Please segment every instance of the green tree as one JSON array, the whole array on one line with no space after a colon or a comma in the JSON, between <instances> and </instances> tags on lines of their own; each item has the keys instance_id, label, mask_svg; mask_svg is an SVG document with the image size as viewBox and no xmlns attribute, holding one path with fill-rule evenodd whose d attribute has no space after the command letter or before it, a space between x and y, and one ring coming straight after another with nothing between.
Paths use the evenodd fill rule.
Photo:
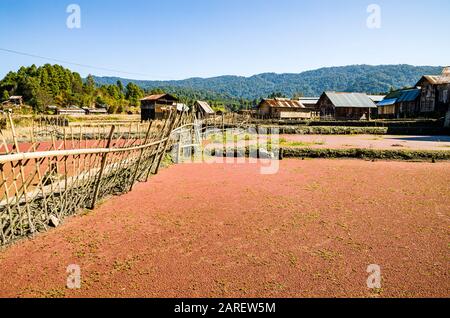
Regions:
<instances>
[{"instance_id":1,"label":"green tree","mask_svg":"<svg viewBox=\"0 0 450 318\"><path fill-rule=\"evenodd\" d=\"M4 90L2 96L2 101L6 101L9 100L10 96L7 90Z\"/></svg>"},{"instance_id":2,"label":"green tree","mask_svg":"<svg viewBox=\"0 0 450 318\"><path fill-rule=\"evenodd\" d=\"M129 100L131 106L140 106L140 101L144 96L144 92L140 87L135 84L130 82L126 87L126 99Z\"/></svg>"},{"instance_id":3,"label":"green tree","mask_svg":"<svg viewBox=\"0 0 450 318\"><path fill-rule=\"evenodd\" d=\"M124 87L122 82L120 81L122 80L117 80L116 85L121 93L124 93Z\"/></svg>"},{"instance_id":4,"label":"green tree","mask_svg":"<svg viewBox=\"0 0 450 318\"><path fill-rule=\"evenodd\" d=\"M84 87L84 92L87 94L91 95L94 93L95 89L95 82L94 78L90 73L86 79L86 81Z\"/></svg>"},{"instance_id":5,"label":"green tree","mask_svg":"<svg viewBox=\"0 0 450 318\"><path fill-rule=\"evenodd\" d=\"M271 93L268 97L269 99L282 98L286 98L286 97L283 93L279 92L275 92Z\"/></svg>"}]
</instances>

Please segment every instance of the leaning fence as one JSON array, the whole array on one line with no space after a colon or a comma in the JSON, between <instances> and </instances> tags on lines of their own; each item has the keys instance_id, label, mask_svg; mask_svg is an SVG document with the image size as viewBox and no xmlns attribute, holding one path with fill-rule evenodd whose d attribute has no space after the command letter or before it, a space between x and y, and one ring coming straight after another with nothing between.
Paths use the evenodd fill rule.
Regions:
<instances>
[{"instance_id":1,"label":"leaning fence","mask_svg":"<svg viewBox=\"0 0 450 318\"><path fill-rule=\"evenodd\" d=\"M137 181L147 181L151 174L156 174L171 144L171 133L175 128L187 123L190 119L187 113L173 113L166 120L143 123L133 123L121 125L107 125L71 127L51 125L17 131L10 116L9 121L11 126L8 131L1 130L0 165L0 246L37 232L46 231L48 227L57 225L63 218L75 214L79 209L94 208L99 199L112 195L129 192Z\"/></svg>"}]
</instances>

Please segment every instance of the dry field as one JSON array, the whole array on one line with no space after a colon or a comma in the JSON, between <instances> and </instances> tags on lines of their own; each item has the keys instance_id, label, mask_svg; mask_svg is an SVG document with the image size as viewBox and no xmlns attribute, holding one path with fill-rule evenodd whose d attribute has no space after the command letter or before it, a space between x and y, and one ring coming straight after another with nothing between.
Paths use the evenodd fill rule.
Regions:
<instances>
[{"instance_id":1,"label":"dry field","mask_svg":"<svg viewBox=\"0 0 450 318\"><path fill-rule=\"evenodd\" d=\"M0 297L198 297L448 297L450 293L449 265L450 163L373 162L357 160L283 160L277 175L260 175L260 164L183 164L164 169L147 183L138 184L133 192L106 201L96 210L67 220L62 226L29 240L22 240L0 252ZM82 284L79 290L66 289L66 269L69 264L77 264L81 266ZM370 290L366 287L367 268L371 263L381 266L382 289Z\"/></svg>"}]
</instances>

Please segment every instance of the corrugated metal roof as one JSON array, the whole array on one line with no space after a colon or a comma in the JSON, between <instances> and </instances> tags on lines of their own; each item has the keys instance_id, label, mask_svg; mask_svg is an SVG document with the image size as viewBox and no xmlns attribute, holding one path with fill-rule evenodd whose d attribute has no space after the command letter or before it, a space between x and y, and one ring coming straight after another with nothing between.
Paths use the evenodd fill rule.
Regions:
<instances>
[{"instance_id":1,"label":"corrugated metal roof","mask_svg":"<svg viewBox=\"0 0 450 318\"><path fill-rule=\"evenodd\" d=\"M331 101L335 107L344 107L365 108L377 108L376 104L364 93L343 93L329 92L325 92L326 95Z\"/></svg>"},{"instance_id":2,"label":"corrugated metal roof","mask_svg":"<svg viewBox=\"0 0 450 318\"><path fill-rule=\"evenodd\" d=\"M376 103L381 101L385 99L386 96L384 95L368 95L368 96L372 101Z\"/></svg>"},{"instance_id":3,"label":"corrugated metal roof","mask_svg":"<svg viewBox=\"0 0 450 318\"><path fill-rule=\"evenodd\" d=\"M398 102L412 102L419 98L421 91L420 89L412 89L410 90L404 90L401 95L398 99Z\"/></svg>"},{"instance_id":4,"label":"corrugated metal roof","mask_svg":"<svg viewBox=\"0 0 450 318\"><path fill-rule=\"evenodd\" d=\"M298 100L293 100L285 98L278 98L274 99L264 99L263 102L267 103L270 107L277 108L307 108Z\"/></svg>"},{"instance_id":5,"label":"corrugated metal roof","mask_svg":"<svg viewBox=\"0 0 450 318\"><path fill-rule=\"evenodd\" d=\"M299 98L299 100L301 103L305 105L306 104L317 104L318 100L319 102L320 97L301 97L303 98Z\"/></svg>"},{"instance_id":6,"label":"corrugated metal roof","mask_svg":"<svg viewBox=\"0 0 450 318\"><path fill-rule=\"evenodd\" d=\"M178 100L175 97L169 94L154 94L156 95L152 95L142 98L141 101L155 101L164 98L170 98L172 100Z\"/></svg>"},{"instance_id":7,"label":"corrugated metal roof","mask_svg":"<svg viewBox=\"0 0 450 318\"><path fill-rule=\"evenodd\" d=\"M203 101L197 101L197 104L203 109L205 113L209 114L213 114L215 113L214 111L207 102Z\"/></svg>"},{"instance_id":8,"label":"corrugated metal roof","mask_svg":"<svg viewBox=\"0 0 450 318\"><path fill-rule=\"evenodd\" d=\"M377 106L385 106L392 105L396 103L405 102L412 102L419 98L421 91L420 89L406 89L404 90L399 90L391 93L387 95L385 99L377 104Z\"/></svg>"},{"instance_id":9,"label":"corrugated metal roof","mask_svg":"<svg viewBox=\"0 0 450 318\"><path fill-rule=\"evenodd\" d=\"M389 106L393 105L397 102L397 98L392 98L390 99L384 99L384 100L379 102L378 104L377 102L377 106Z\"/></svg>"},{"instance_id":10,"label":"corrugated metal roof","mask_svg":"<svg viewBox=\"0 0 450 318\"><path fill-rule=\"evenodd\" d=\"M450 76L445 75L447 76L440 75L436 76L432 75L426 75L422 77L422 78L417 84L416 86L419 86L423 79L427 80L430 83L434 85L446 84L450 84Z\"/></svg>"}]
</instances>

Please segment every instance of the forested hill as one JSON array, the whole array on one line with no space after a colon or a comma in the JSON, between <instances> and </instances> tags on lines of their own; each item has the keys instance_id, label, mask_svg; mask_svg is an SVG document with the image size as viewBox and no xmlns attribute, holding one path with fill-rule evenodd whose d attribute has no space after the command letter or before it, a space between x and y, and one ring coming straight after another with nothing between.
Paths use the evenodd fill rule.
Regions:
<instances>
[{"instance_id":1,"label":"forested hill","mask_svg":"<svg viewBox=\"0 0 450 318\"><path fill-rule=\"evenodd\" d=\"M318 96L324 91L365 92L375 94L387 92L392 88L401 88L415 85L422 75L436 75L441 73L442 67L401 65L381 65L377 66L361 65L325 68L296 74L283 74L267 73L256 75L251 77L225 76L210 78L194 78L177 81L148 81L120 79L125 85L130 81L145 89L163 88L167 91L178 91L180 88L193 91L197 90L234 98L256 99L267 96L276 91L290 97L297 93L306 96ZM95 77L95 81L99 85L116 83L119 78L111 77Z\"/></svg>"}]
</instances>

